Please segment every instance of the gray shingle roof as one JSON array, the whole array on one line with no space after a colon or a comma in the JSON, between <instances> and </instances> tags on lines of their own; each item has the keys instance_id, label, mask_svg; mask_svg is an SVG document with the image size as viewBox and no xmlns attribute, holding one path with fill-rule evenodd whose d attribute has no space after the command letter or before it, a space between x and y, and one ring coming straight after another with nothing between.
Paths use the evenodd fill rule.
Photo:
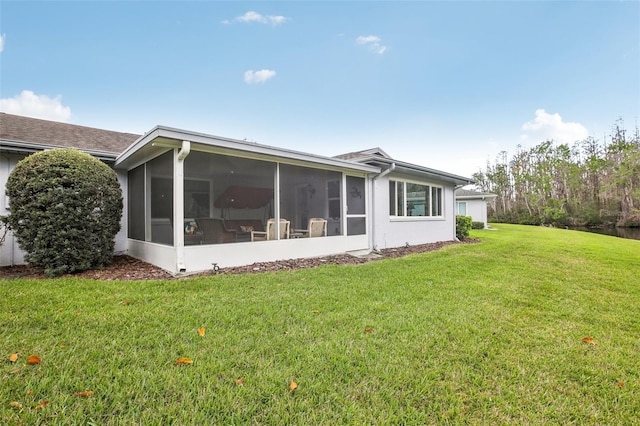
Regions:
<instances>
[{"instance_id":1,"label":"gray shingle roof","mask_svg":"<svg viewBox=\"0 0 640 426\"><path fill-rule=\"evenodd\" d=\"M491 197L496 197L496 195L488 192L484 192L473 190L461 189L457 189L455 192L455 196L461 198L473 198L473 197L477 198L488 197L493 198Z\"/></svg>"},{"instance_id":2,"label":"gray shingle roof","mask_svg":"<svg viewBox=\"0 0 640 426\"><path fill-rule=\"evenodd\" d=\"M418 165L397 160L394 159L380 148L377 147L361 151L352 152L336 156L334 158L371 165L399 172L417 175L421 177L428 177L440 179L457 185L473 183L474 180L442 171L425 167Z\"/></svg>"},{"instance_id":3,"label":"gray shingle roof","mask_svg":"<svg viewBox=\"0 0 640 426\"><path fill-rule=\"evenodd\" d=\"M373 156L379 156L383 158L391 159L391 157L379 147L375 147L377 148L373 148L361 151L351 152L343 154L337 155L333 158L336 158L346 160L356 160Z\"/></svg>"},{"instance_id":4,"label":"gray shingle roof","mask_svg":"<svg viewBox=\"0 0 640 426\"><path fill-rule=\"evenodd\" d=\"M71 147L90 152L96 152L114 154L114 158L141 136L139 135L99 129L15 115L0 112L0 138L3 144L13 142L39 146L43 148Z\"/></svg>"}]
</instances>

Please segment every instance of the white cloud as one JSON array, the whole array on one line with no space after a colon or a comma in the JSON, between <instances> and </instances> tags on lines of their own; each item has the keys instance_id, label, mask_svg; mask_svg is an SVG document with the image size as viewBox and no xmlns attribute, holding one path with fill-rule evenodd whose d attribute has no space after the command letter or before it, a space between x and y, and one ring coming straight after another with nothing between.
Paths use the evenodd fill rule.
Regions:
<instances>
[{"instance_id":1,"label":"white cloud","mask_svg":"<svg viewBox=\"0 0 640 426\"><path fill-rule=\"evenodd\" d=\"M386 51L387 47L381 44L381 40L379 36L370 35L368 36L358 36L355 42L359 45L367 46L367 49L374 53L378 54L382 54Z\"/></svg>"},{"instance_id":2,"label":"white cloud","mask_svg":"<svg viewBox=\"0 0 640 426\"><path fill-rule=\"evenodd\" d=\"M358 44L377 43L381 41L379 37L371 35L369 36L359 36L356 40Z\"/></svg>"},{"instance_id":3,"label":"white cloud","mask_svg":"<svg viewBox=\"0 0 640 426\"><path fill-rule=\"evenodd\" d=\"M242 15L237 17L232 21L226 20L221 22L225 24L229 24L233 22L249 23L253 23L270 24L276 26L285 23L290 19L283 16L277 15L263 15L258 13L254 11L249 11Z\"/></svg>"},{"instance_id":4,"label":"white cloud","mask_svg":"<svg viewBox=\"0 0 640 426\"><path fill-rule=\"evenodd\" d=\"M244 73L244 81L249 84L256 83L263 83L272 78L276 76L276 71L272 70L263 69L258 71L249 70Z\"/></svg>"},{"instance_id":5,"label":"white cloud","mask_svg":"<svg viewBox=\"0 0 640 426\"><path fill-rule=\"evenodd\" d=\"M522 124L522 128L526 133L521 136L522 139L527 139L534 138L540 141L547 140L553 140L562 143L572 143L576 141L584 139L589 136L588 130L581 124L576 122L564 122L558 113L552 114L547 113L544 109L538 109L535 113L535 119Z\"/></svg>"},{"instance_id":6,"label":"white cloud","mask_svg":"<svg viewBox=\"0 0 640 426\"><path fill-rule=\"evenodd\" d=\"M6 38L5 34L1 34L3 35L0 35L0 53L3 52L5 43L5 38Z\"/></svg>"},{"instance_id":7,"label":"white cloud","mask_svg":"<svg viewBox=\"0 0 640 426\"><path fill-rule=\"evenodd\" d=\"M50 120L66 122L71 118L71 108L61 104L61 96L59 95L52 99L45 95L37 95L33 92L28 90L23 90L20 94L13 98L0 99L0 111L7 113Z\"/></svg>"}]
</instances>

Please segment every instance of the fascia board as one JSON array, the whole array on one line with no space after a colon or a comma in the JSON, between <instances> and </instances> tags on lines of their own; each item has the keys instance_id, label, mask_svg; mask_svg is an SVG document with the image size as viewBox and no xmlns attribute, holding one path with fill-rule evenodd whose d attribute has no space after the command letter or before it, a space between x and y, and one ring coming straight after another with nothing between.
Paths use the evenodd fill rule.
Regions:
<instances>
[{"instance_id":1,"label":"fascia board","mask_svg":"<svg viewBox=\"0 0 640 426\"><path fill-rule=\"evenodd\" d=\"M120 165L128 160L128 159L158 136L159 125L147 132L143 135L137 140L123 151L116 159L115 166L116 168Z\"/></svg>"},{"instance_id":2,"label":"fascia board","mask_svg":"<svg viewBox=\"0 0 640 426\"><path fill-rule=\"evenodd\" d=\"M152 144L154 140L161 138L165 140L175 140L178 148L182 140L191 141L193 149L210 147L224 151L243 152L254 155L258 155L275 160L283 159L334 167L341 169L347 169L369 173L377 173L381 171L379 167L327 157L263 145L255 143L182 130L161 126L157 126L142 137L123 152L116 160L116 167L124 164L133 155L147 145Z\"/></svg>"},{"instance_id":3,"label":"fascia board","mask_svg":"<svg viewBox=\"0 0 640 426\"><path fill-rule=\"evenodd\" d=\"M366 157L357 160L360 162L370 162L383 163L388 165L395 164L396 166L394 173L404 173L434 178L444 181L456 184L467 184L476 183L473 179L445 172L438 170L400 161L378 157Z\"/></svg>"},{"instance_id":4,"label":"fascia board","mask_svg":"<svg viewBox=\"0 0 640 426\"><path fill-rule=\"evenodd\" d=\"M479 200L492 199L497 197L497 195L493 194L481 194L477 195L455 196L456 200Z\"/></svg>"}]
</instances>

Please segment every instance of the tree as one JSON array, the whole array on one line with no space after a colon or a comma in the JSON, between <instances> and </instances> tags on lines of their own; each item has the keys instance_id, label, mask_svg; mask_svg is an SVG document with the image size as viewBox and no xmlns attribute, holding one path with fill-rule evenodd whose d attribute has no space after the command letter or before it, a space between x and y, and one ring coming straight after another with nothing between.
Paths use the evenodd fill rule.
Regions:
<instances>
[{"instance_id":1,"label":"tree","mask_svg":"<svg viewBox=\"0 0 640 426\"><path fill-rule=\"evenodd\" d=\"M115 172L105 164L89 155L73 149L55 149L34 154L20 161L9 176L6 187L10 202L10 214L7 218L9 226L14 233L21 248L27 253L25 259L31 264L43 267L48 276L52 276L95 268L110 262L113 254L115 234L119 231L123 206L121 190Z\"/></svg>"},{"instance_id":2,"label":"tree","mask_svg":"<svg viewBox=\"0 0 640 426\"><path fill-rule=\"evenodd\" d=\"M640 132L637 127L632 135L628 134L621 119L613 126L608 145L590 137L570 145L546 141L526 150L519 145L516 154L508 161L506 152L501 152L493 164L488 164L485 172L480 171L474 175L482 189L494 192L498 196L491 208L492 220L531 224L546 223L557 225L590 225L605 224L621 226L640 226Z\"/></svg>"}]
</instances>

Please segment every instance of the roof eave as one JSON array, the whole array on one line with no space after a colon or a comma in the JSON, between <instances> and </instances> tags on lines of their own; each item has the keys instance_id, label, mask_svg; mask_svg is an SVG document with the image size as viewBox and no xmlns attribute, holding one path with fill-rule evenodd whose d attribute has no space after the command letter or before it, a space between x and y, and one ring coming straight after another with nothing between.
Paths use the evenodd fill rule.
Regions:
<instances>
[{"instance_id":1,"label":"roof eave","mask_svg":"<svg viewBox=\"0 0 640 426\"><path fill-rule=\"evenodd\" d=\"M470 195L460 196L456 195L455 199L460 200L465 200L482 199L480 200L489 199L493 199L497 197L497 195L493 194L481 194L477 195Z\"/></svg>"},{"instance_id":2,"label":"roof eave","mask_svg":"<svg viewBox=\"0 0 640 426\"><path fill-rule=\"evenodd\" d=\"M38 143L32 143L20 141L1 139L1 146L0 151L5 152L9 152L23 154L29 154L50 149L67 149L70 147L50 144L49 145L45 145ZM73 148L91 155L103 161L114 162L119 154L112 152L77 148Z\"/></svg>"},{"instance_id":3,"label":"roof eave","mask_svg":"<svg viewBox=\"0 0 640 426\"><path fill-rule=\"evenodd\" d=\"M162 126L156 126L140 138L117 157L115 166L124 168L136 163L133 157L145 147L153 144L155 140L160 138L175 141L175 148L180 146L181 141L188 141L192 143L224 149L261 155L273 158L284 158L292 160L355 170L368 173L380 173L380 167L311 154L244 141ZM165 148L173 146L170 144L161 144Z\"/></svg>"},{"instance_id":4,"label":"roof eave","mask_svg":"<svg viewBox=\"0 0 640 426\"><path fill-rule=\"evenodd\" d=\"M389 166L395 163L395 172L403 172L411 174L416 174L427 176L458 185L466 185L476 183L473 179L453 174L438 170L416 165L411 163L391 159L383 158L376 156L358 158L357 161L365 163L370 162L379 163L383 163Z\"/></svg>"}]
</instances>

